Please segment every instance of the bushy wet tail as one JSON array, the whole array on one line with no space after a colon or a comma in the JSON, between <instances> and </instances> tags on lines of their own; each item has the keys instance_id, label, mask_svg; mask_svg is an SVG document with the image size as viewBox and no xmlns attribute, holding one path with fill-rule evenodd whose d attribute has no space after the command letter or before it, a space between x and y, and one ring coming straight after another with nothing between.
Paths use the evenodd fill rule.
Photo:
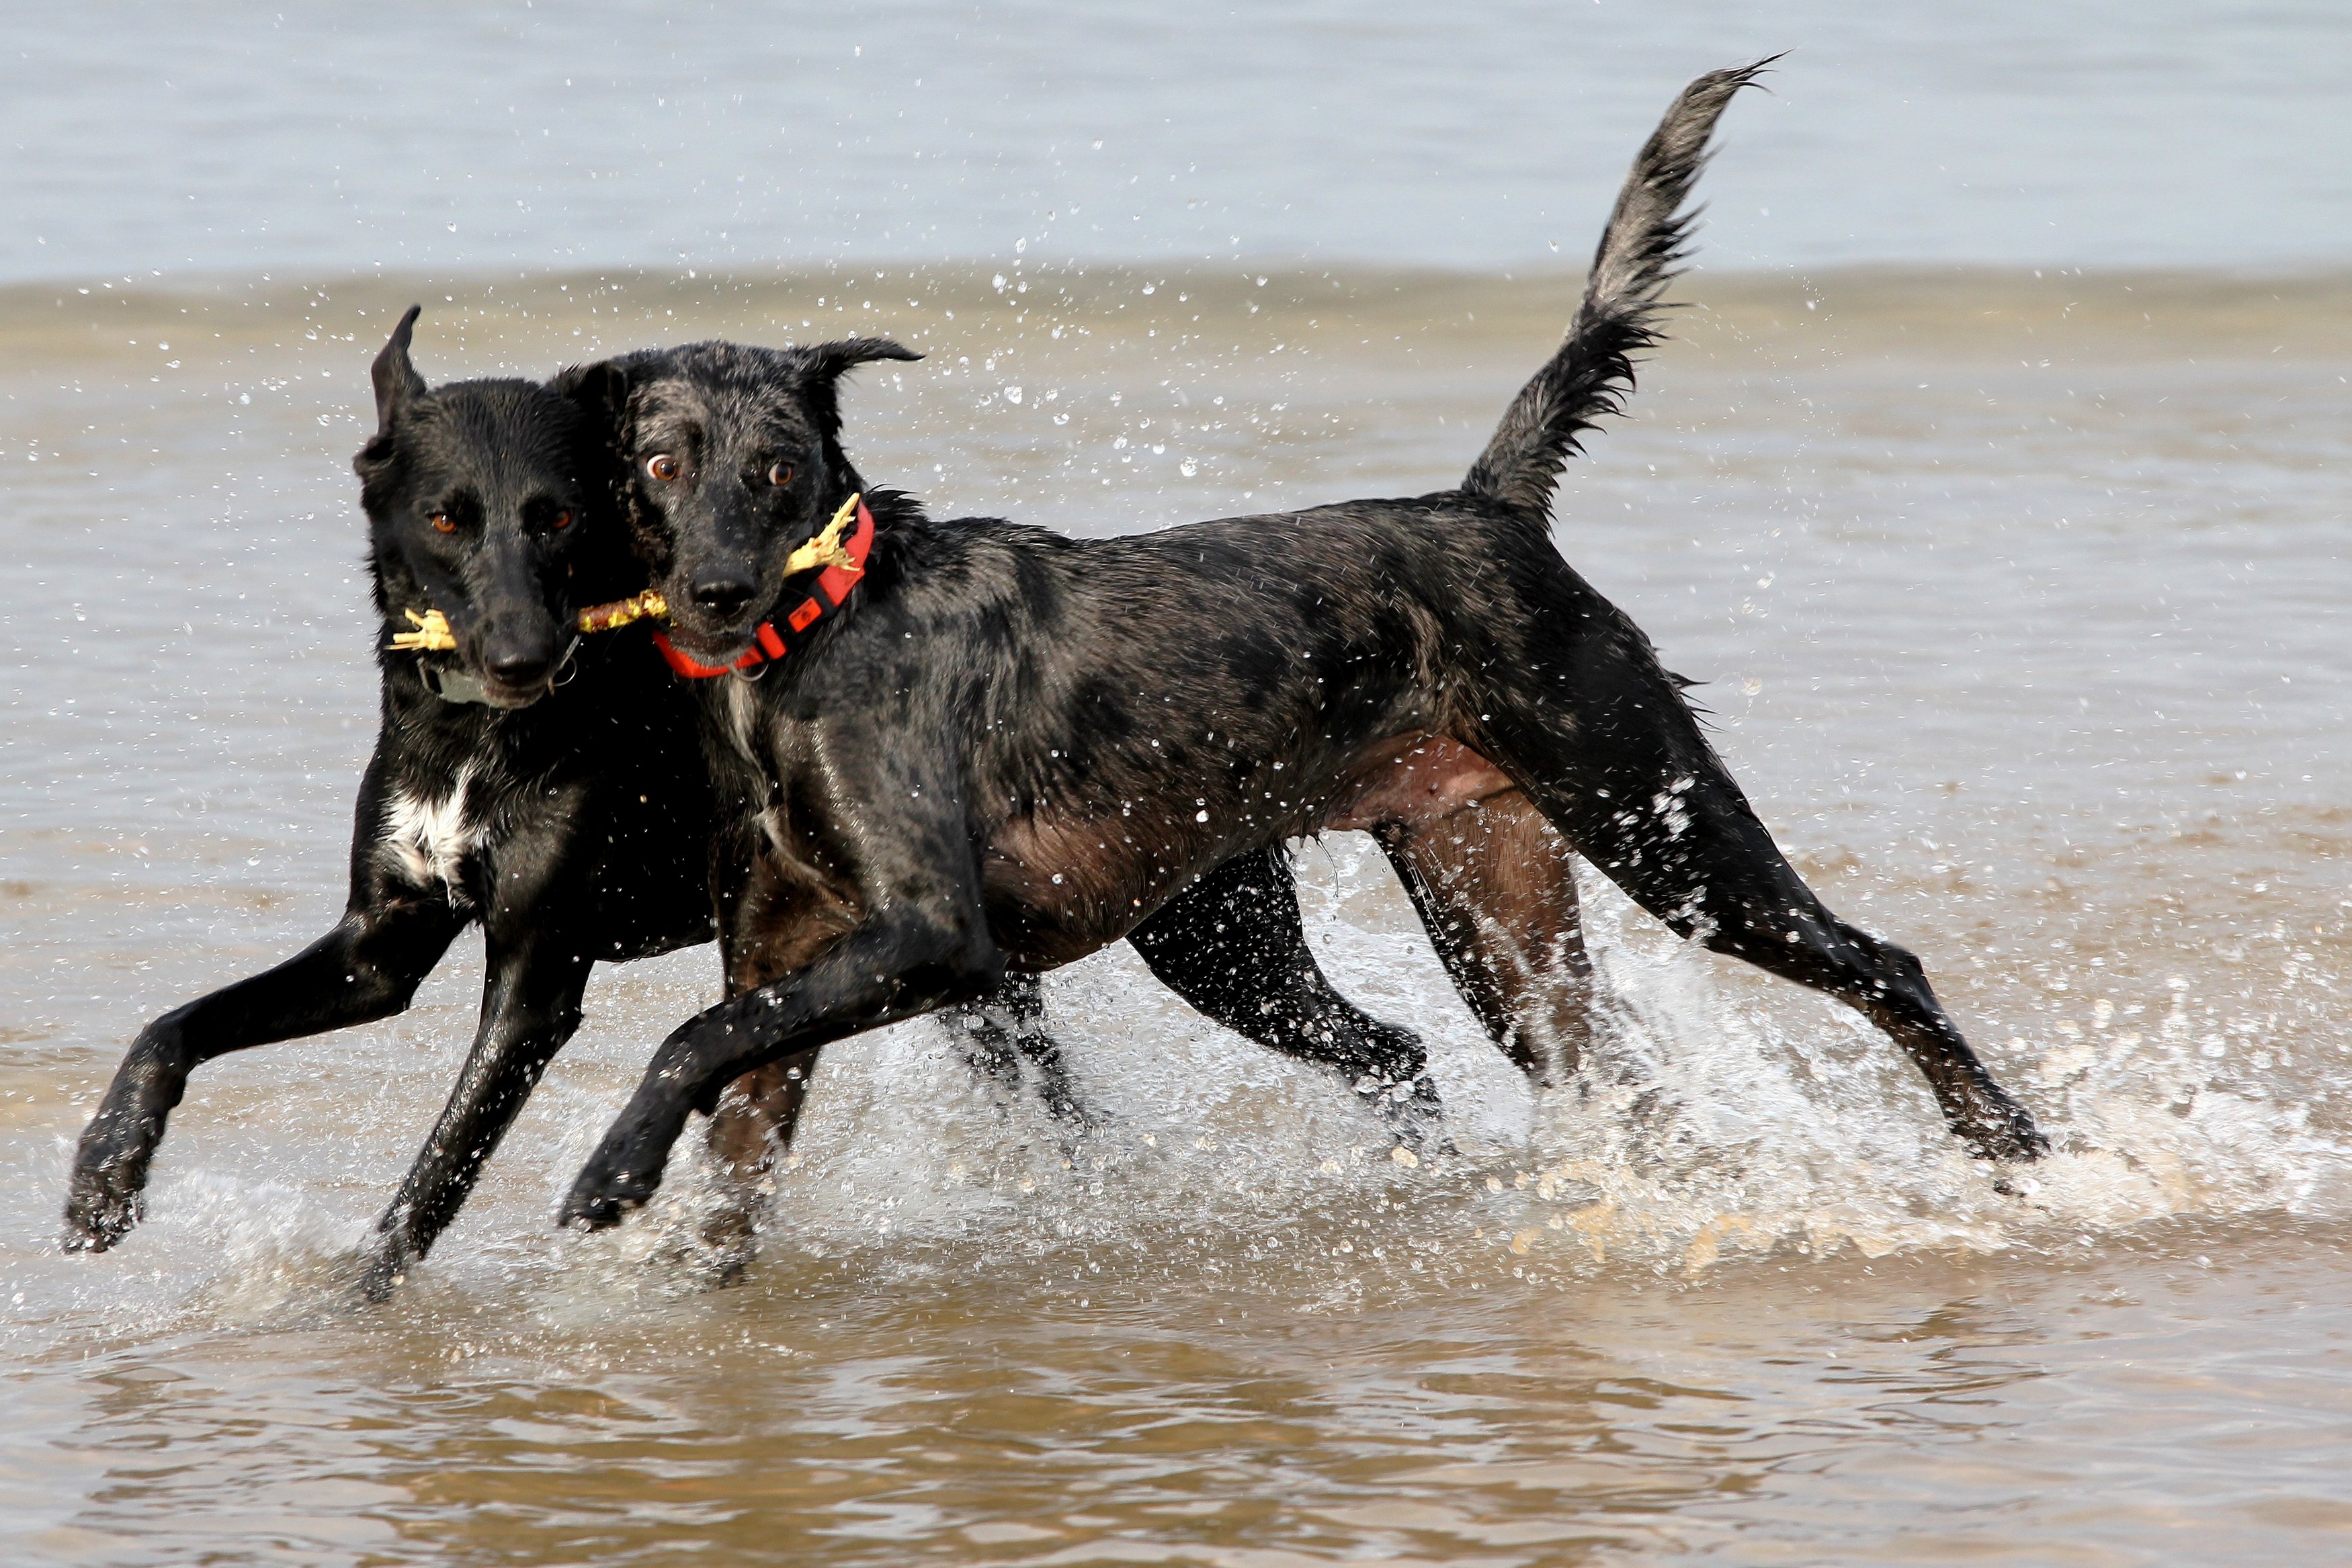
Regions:
<instances>
[{"instance_id":1,"label":"bushy wet tail","mask_svg":"<svg viewBox=\"0 0 2352 1568\"><path fill-rule=\"evenodd\" d=\"M1580 304L1557 354L1520 392L1464 483L1464 490L1541 514L1548 513L1558 474L1583 432L1619 409L1633 383L1633 355L1660 340L1660 295L1677 272L1697 210L1682 208L1706 161L1707 142L1717 121L1734 96L1773 62L1769 57L1748 66L1707 73L1685 88L1634 161L1596 253Z\"/></svg>"}]
</instances>

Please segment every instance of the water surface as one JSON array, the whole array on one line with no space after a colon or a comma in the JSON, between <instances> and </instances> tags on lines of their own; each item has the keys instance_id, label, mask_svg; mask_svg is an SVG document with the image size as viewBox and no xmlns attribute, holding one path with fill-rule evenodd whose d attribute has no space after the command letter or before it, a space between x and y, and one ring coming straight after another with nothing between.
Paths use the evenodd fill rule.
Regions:
<instances>
[{"instance_id":1,"label":"water surface","mask_svg":"<svg viewBox=\"0 0 2352 1568\"><path fill-rule=\"evenodd\" d=\"M611 0L548 5L318 0L297 7L188 5L152 9L131 29L107 6L27 7L0 50L0 280L441 270L492 276L607 265L748 271L858 260L1283 260L1524 268L1581 259L1631 155L1680 84L1701 71L1789 51L1769 85L1733 110L1711 191L1710 256L1743 267L1814 267L1889 259L2088 265L2340 265L2352 256L2352 100L2341 90L2352 16L2336 1L1985 0L1965 6L1801 0L1730 6L1709 0L1491 0L1468 12L1391 0L1291 0L1212 11L1138 1L766 7Z\"/></svg>"},{"instance_id":2,"label":"water surface","mask_svg":"<svg viewBox=\"0 0 2352 1568\"><path fill-rule=\"evenodd\" d=\"M2 682L0 1330L8 1390L0 1549L11 1562L1167 1563L2326 1560L2349 1524L2346 1079L2345 499L2352 277L1878 267L1787 280L1701 272L1631 412L1568 476L1556 538L1701 687L1720 746L1773 829L1843 913L1918 948L1960 1021L2062 1146L2014 1195L1947 1142L1915 1074L1850 1015L1682 946L1596 885L1591 916L1610 1011L1590 1080L1536 1101L1454 1000L1377 852L1349 834L1301 852L1312 936L1348 990L1431 1036L1460 1155L1405 1171L1345 1092L1187 1014L1120 949L1053 977L1055 1020L1108 1127L1069 1165L1037 1112L980 1092L929 1022L867 1036L828 1057L772 1233L741 1287L714 1291L691 1243L695 1177L615 1234L557 1235L552 1206L661 1032L715 993L707 949L599 976L588 1019L436 1255L387 1308L354 1306L340 1262L405 1167L464 1051L479 966L468 950L397 1021L226 1060L201 1071L159 1160L147 1226L100 1259L53 1249L68 1149L127 1039L154 1012L291 950L334 917L352 789L374 720L354 483L369 355L412 298L428 376L529 370L650 340L891 330L931 357L862 376L848 410L859 462L950 511L995 511L1088 535L1453 482L1567 312L1570 278L1328 268L884 266L719 278L621 272L18 287L0 295L0 528L13 580Z\"/></svg>"}]
</instances>

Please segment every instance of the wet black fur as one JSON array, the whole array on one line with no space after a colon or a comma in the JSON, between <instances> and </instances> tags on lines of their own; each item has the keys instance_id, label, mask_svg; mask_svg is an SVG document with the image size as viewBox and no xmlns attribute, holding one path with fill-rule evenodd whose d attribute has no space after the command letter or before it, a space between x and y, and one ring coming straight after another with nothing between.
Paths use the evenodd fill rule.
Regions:
<instances>
[{"instance_id":1,"label":"wet black fur","mask_svg":"<svg viewBox=\"0 0 2352 1568\"><path fill-rule=\"evenodd\" d=\"M590 969L708 940L714 935L709 868L720 823L702 760L694 697L656 656L644 624L575 641L570 630L577 607L619 598L644 586L646 571L627 549L604 476L607 430L551 388L522 381L463 381L429 391L408 360L412 309L376 363L380 428L356 459L371 534L381 695L379 739L358 791L346 911L332 930L286 963L163 1014L139 1034L80 1141L66 1209L68 1248L104 1250L137 1223L152 1158L194 1068L224 1053L396 1015L467 925L483 925L488 958L479 1031L451 1098L378 1228L364 1279L372 1294L386 1291L446 1228L551 1058L577 1028ZM1416 1040L1359 1012L1329 988L1306 948L1286 862L1244 855L1159 923L1158 971L1206 1012L1271 1045L1376 1076L1421 1060ZM973 1026L974 1049L1007 1073L1025 1051L1057 1111L1076 1111L1038 1018L1034 985L1015 988ZM400 800L444 800L460 778L479 844L421 881L392 836ZM1270 956L1265 969L1223 976L1191 962L1188 921L1210 945L1232 932ZM418 655L390 643L427 605L448 616L458 650ZM501 705L446 702L427 687L427 673L470 674Z\"/></svg>"},{"instance_id":2,"label":"wet black fur","mask_svg":"<svg viewBox=\"0 0 2352 1568\"><path fill-rule=\"evenodd\" d=\"M1567 341L1517 400L1460 488L1086 542L992 518L934 524L906 496L866 487L841 448L835 383L852 362L911 356L880 341L777 350L706 342L575 371L569 383L611 408L632 531L673 608L675 638L706 663L732 656L758 623L807 591L781 568L850 491L865 489L879 526L866 579L844 612L760 684L714 683L700 695L722 806L751 822L751 863L735 872L784 894L733 906L737 940L759 940L819 911L841 934L809 960L688 1022L667 1039L565 1202L568 1221L607 1226L653 1192L686 1118L741 1071L811 1054L831 1040L989 994L1009 972L1049 969L1120 936L1211 867L1318 830L1357 760L1400 735L1447 736L1496 763L1583 855L1672 929L1848 1002L1887 1030L1923 1069L1954 1131L1981 1155L2030 1158L2045 1145L2029 1115L1992 1081L1937 1002L1916 957L1835 918L1791 870L1710 747L1643 632L1562 561L1549 540L1548 497L1574 434L1622 395L1684 235L1680 212L1716 118L1759 67L1701 77L1678 99L1628 178ZM680 464L667 482L646 466L666 455ZM791 485L761 480L778 462L791 465Z\"/></svg>"}]
</instances>

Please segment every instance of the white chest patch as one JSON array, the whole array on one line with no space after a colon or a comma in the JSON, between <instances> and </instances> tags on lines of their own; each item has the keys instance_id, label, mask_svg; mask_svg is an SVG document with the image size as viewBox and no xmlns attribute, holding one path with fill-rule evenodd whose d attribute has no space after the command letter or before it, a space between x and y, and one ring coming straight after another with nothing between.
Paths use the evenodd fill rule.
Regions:
<instances>
[{"instance_id":1,"label":"white chest patch","mask_svg":"<svg viewBox=\"0 0 2352 1568\"><path fill-rule=\"evenodd\" d=\"M727 731L738 753L756 772L765 775L766 766L757 743L761 733L759 703L750 683L730 677L727 681ZM792 858L784 832L784 820L781 810L771 808L761 811L758 818L773 849L789 862Z\"/></svg>"},{"instance_id":2,"label":"white chest patch","mask_svg":"<svg viewBox=\"0 0 2352 1568\"><path fill-rule=\"evenodd\" d=\"M758 699L750 683L730 676L726 679L728 732L740 755L756 769L764 766L758 745L760 709Z\"/></svg>"},{"instance_id":3,"label":"white chest patch","mask_svg":"<svg viewBox=\"0 0 2352 1568\"><path fill-rule=\"evenodd\" d=\"M436 800L395 790L386 810L385 835L380 846L396 873L419 888L429 889L438 882L454 905L467 903L462 873L466 860L480 851L486 837L485 824L467 819L467 798L473 770L469 763L459 770L447 794Z\"/></svg>"}]
</instances>

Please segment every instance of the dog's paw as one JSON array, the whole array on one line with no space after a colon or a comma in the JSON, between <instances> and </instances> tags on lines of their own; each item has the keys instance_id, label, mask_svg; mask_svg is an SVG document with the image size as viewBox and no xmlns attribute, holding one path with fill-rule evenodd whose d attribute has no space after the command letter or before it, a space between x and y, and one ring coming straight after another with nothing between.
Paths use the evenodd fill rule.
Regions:
<instances>
[{"instance_id":1,"label":"dog's paw","mask_svg":"<svg viewBox=\"0 0 2352 1568\"><path fill-rule=\"evenodd\" d=\"M359 1270L355 1289L358 1295L368 1304L379 1305L390 1300L398 1288L405 1283L411 1268L417 1259L409 1248L394 1241L383 1241L357 1256Z\"/></svg>"},{"instance_id":2,"label":"dog's paw","mask_svg":"<svg viewBox=\"0 0 2352 1568\"><path fill-rule=\"evenodd\" d=\"M2028 1163L2041 1159L2052 1152L2051 1141L2022 1106L2010 1103L1975 1115L1959 1132L1974 1156L2002 1163Z\"/></svg>"},{"instance_id":3,"label":"dog's paw","mask_svg":"<svg viewBox=\"0 0 2352 1568\"><path fill-rule=\"evenodd\" d=\"M139 1224L144 1214L143 1193L127 1178L121 1166L83 1166L76 1172L64 1211L65 1228L60 1241L68 1252L101 1252L107 1250Z\"/></svg>"},{"instance_id":4,"label":"dog's paw","mask_svg":"<svg viewBox=\"0 0 2352 1568\"><path fill-rule=\"evenodd\" d=\"M749 1232L722 1238L714 1237L707 1228L702 1234L706 1248L700 1259L703 1288L714 1291L732 1288L743 1283L759 1250L756 1233Z\"/></svg>"},{"instance_id":5,"label":"dog's paw","mask_svg":"<svg viewBox=\"0 0 2352 1568\"><path fill-rule=\"evenodd\" d=\"M623 1207L615 1200L604 1197L574 1195L567 1198L558 1217L559 1227L587 1232L612 1228L620 1222L624 1215Z\"/></svg>"},{"instance_id":6,"label":"dog's paw","mask_svg":"<svg viewBox=\"0 0 2352 1568\"><path fill-rule=\"evenodd\" d=\"M1416 1155L1454 1153L1451 1140L1444 1135L1444 1110L1432 1078L1424 1073L1411 1082L1382 1085L1370 1092L1376 1093L1376 1106L1398 1139L1398 1146Z\"/></svg>"},{"instance_id":7,"label":"dog's paw","mask_svg":"<svg viewBox=\"0 0 2352 1568\"><path fill-rule=\"evenodd\" d=\"M618 1225L628 1211L643 1207L658 1186L657 1178L631 1176L625 1173L602 1174L593 1167L577 1181L559 1214L559 1227L584 1231L601 1230Z\"/></svg>"}]
</instances>

